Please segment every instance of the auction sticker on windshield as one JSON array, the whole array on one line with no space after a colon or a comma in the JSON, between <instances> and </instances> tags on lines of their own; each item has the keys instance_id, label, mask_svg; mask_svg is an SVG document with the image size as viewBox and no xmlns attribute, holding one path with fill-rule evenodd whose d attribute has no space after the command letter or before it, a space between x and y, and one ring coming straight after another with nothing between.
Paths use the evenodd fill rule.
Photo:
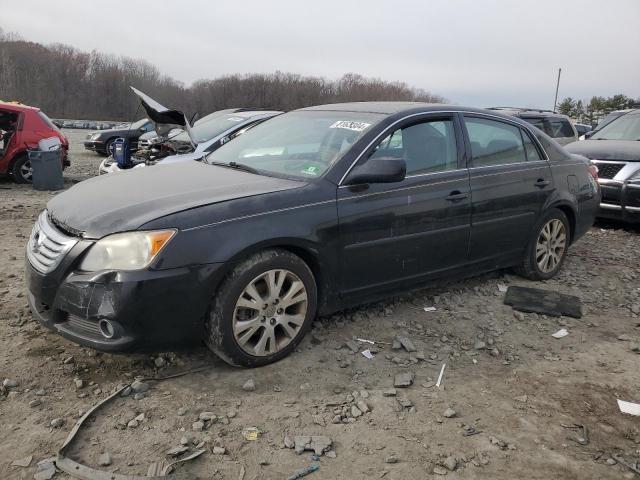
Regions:
<instances>
[{"instance_id":1,"label":"auction sticker on windshield","mask_svg":"<svg viewBox=\"0 0 640 480\"><path fill-rule=\"evenodd\" d=\"M319 175L320 169L318 166L311 165L306 165L304 169L300 172L302 173L315 176Z\"/></svg>"},{"instance_id":2,"label":"auction sticker on windshield","mask_svg":"<svg viewBox=\"0 0 640 480\"><path fill-rule=\"evenodd\" d=\"M328 128L338 128L351 130L361 132L371 125L370 123L361 122L353 121L343 121L337 121Z\"/></svg>"}]
</instances>

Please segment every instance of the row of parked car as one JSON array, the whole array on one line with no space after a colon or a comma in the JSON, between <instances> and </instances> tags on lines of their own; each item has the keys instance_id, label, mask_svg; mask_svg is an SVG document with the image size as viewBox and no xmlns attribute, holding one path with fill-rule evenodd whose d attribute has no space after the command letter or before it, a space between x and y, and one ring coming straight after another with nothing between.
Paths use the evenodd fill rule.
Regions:
<instances>
[{"instance_id":1,"label":"row of parked car","mask_svg":"<svg viewBox=\"0 0 640 480\"><path fill-rule=\"evenodd\" d=\"M60 128L80 129L104 130L113 128L120 124L117 122L92 121L80 120L71 120L53 119L52 122Z\"/></svg>"}]
</instances>

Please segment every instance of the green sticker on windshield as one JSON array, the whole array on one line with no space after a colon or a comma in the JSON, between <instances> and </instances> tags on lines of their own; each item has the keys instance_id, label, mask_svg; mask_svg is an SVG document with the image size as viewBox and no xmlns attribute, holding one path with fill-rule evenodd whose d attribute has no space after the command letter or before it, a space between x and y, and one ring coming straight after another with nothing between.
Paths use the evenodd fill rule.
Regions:
<instances>
[{"instance_id":1,"label":"green sticker on windshield","mask_svg":"<svg viewBox=\"0 0 640 480\"><path fill-rule=\"evenodd\" d=\"M308 165L300 172L302 173L310 175L317 176L320 172L320 167L312 165Z\"/></svg>"}]
</instances>

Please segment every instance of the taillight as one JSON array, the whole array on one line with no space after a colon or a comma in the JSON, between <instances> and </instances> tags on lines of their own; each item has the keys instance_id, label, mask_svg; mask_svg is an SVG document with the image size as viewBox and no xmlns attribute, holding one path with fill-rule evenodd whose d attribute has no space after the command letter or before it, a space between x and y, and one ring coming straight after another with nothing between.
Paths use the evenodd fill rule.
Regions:
<instances>
[{"instance_id":1,"label":"taillight","mask_svg":"<svg viewBox=\"0 0 640 480\"><path fill-rule=\"evenodd\" d=\"M590 174L596 182L598 179L598 172L599 172L598 168L595 164L591 163L590 165L589 163L588 169Z\"/></svg>"}]
</instances>

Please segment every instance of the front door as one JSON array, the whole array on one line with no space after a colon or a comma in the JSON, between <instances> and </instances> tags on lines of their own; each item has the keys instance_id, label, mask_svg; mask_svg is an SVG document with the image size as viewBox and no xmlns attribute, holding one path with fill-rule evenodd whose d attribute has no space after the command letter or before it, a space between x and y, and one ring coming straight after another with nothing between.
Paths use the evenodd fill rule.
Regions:
<instances>
[{"instance_id":1,"label":"front door","mask_svg":"<svg viewBox=\"0 0 640 480\"><path fill-rule=\"evenodd\" d=\"M398 183L339 186L337 198L341 245L342 289L344 295L356 298L376 290L385 291L391 286L420 282L431 274L436 274L466 263L470 223L470 195L468 171L463 163L462 152L463 143L461 125L456 115L432 115L406 121L390 129L380 142L362 156L360 163L376 156L385 157L391 156L403 158L407 165L406 179Z\"/></svg>"},{"instance_id":2,"label":"front door","mask_svg":"<svg viewBox=\"0 0 640 480\"><path fill-rule=\"evenodd\" d=\"M470 178L472 199L471 237L470 244L470 262L487 262L494 267L499 267L521 256L531 237L532 230L554 186L550 167L526 130L514 123L481 116L464 115L468 148L471 152Z\"/></svg>"}]
</instances>

